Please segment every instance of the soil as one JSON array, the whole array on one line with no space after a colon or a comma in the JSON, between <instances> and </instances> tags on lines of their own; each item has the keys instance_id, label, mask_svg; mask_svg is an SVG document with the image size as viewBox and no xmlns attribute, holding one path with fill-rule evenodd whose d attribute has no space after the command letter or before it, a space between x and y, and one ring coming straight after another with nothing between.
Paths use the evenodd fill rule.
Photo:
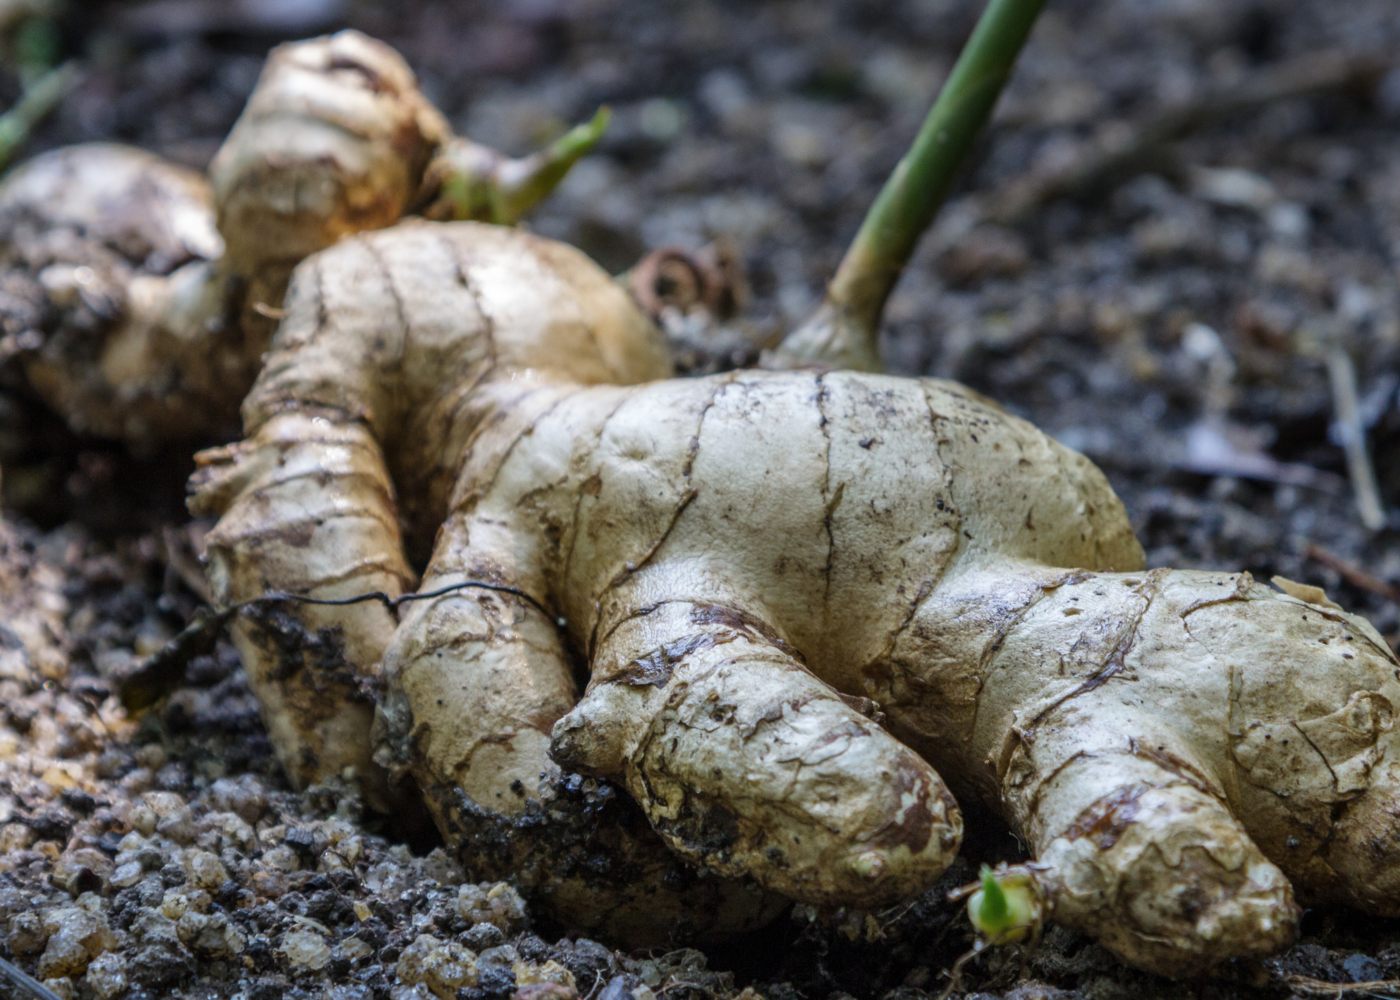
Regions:
<instances>
[{"instance_id":1,"label":"soil","mask_svg":"<svg viewBox=\"0 0 1400 1000\"><path fill-rule=\"evenodd\" d=\"M1228 94L1286 59L1337 50L1361 57L1400 51L1400 22L1390 1L1180 0L1111 5L1060 0L1044 16L975 162L889 307L887 353L899 370L955 377L1001 401L1100 463L1128 505L1153 564L1234 568L1317 583L1400 646L1400 69L1360 86L1274 101L1208 122L1070 198L1051 199L1020 221L998 224L1011 194L1149 123L1161 109L1208 91ZM972 861L1015 853L1014 841L992 827L977 829L945 885L908 906L875 915L795 912L761 935L717 948L632 957L533 920L508 887L476 886L433 844L397 844L347 787L291 792L280 777L235 657L226 646L194 662L181 689L138 719L117 707L112 680L168 640L199 607L198 525L182 513L188 453L136 458L58 427L9 375L0 374L0 461L13 533L0 539L13 573L10 599L47 606L50 656L20 657L0 625L0 954L62 996L99 997L691 997L937 996L971 936L945 891L971 875ZM649 3L644 0L549 0L465 6L439 0L384 5L320 0L71 3L48 42L85 62L86 78L30 143L28 151L94 138L129 141L202 166L236 116L270 44L347 24L398 45L461 132L517 153L606 102L616 116L607 140L532 222L622 271L648 248L728 239L745 259L753 291L745 334L760 339L806 314L876 188L907 142L979 10L970 0ZM1052 927L1037 947L986 954L964 967L959 992L1008 997L1273 997L1398 991L1400 923L1317 909L1306 913L1301 941L1284 955L1179 984L1128 970L1095 945ZM1354 358L1359 409L1389 524L1364 527L1336 425L1328 358ZM14 98L17 79L0 69L0 103Z\"/></svg>"}]
</instances>

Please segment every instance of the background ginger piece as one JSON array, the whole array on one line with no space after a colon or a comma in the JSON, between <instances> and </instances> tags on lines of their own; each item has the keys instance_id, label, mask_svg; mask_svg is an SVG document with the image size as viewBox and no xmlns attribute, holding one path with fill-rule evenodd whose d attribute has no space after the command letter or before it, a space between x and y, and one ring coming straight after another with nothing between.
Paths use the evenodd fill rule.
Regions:
<instances>
[{"instance_id":1,"label":"background ginger piece","mask_svg":"<svg viewBox=\"0 0 1400 1000\"><path fill-rule=\"evenodd\" d=\"M139 450L233 432L237 404L250 388L277 322L291 269L304 257L352 233L391 225L451 182L471 184L484 200L461 210L494 212L498 195L510 201L514 219L547 194L573 163L597 142L602 129L585 125L537 156L513 161L476 146L481 156L464 166L451 157L468 141L453 137L444 119L419 91L411 69L392 48L353 30L274 48L246 108L210 166L209 180L136 149L106 144L62 148L20 166L0 184L0 356L18 355L34 388L75 430L121 439Z\"/></svg>"}]
</instances>

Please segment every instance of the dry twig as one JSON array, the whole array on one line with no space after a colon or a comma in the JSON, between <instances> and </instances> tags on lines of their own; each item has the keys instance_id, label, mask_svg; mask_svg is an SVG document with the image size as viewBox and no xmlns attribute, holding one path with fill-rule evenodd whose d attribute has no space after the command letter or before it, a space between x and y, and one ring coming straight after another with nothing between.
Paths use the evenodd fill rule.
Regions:
<instances>
[{"instance_id":1,"label":"dry twig","mask_svg":"<svg viewBox=\"0 0 1400 1000\"><path fill-rule=\"evenodd\" d=\"M1376 594L1396 604L1400 604L1400 585L1390 583L1372 574L1326 549L1310 542L1305 549L1305 556L1331 569L1353 586Z\"/></svg>"},{"instance_id":2,"label":"dry twig","mask_svg":"<svg viewBox=\"0 0 1400 1000\"><path fill-rule=\"evenodd\" d=\"M1328 368L1338 423L1346 456L1349 476L1355 496L1358 514L1364 527L1369 531L1377 531L1385 526L1387 518L1374 470L1367 450L1365 429L1360 412L1355 368L1349 355L1339 347L1333 347L1328 354Z\"/></svg>"},{"instance_id":3,"label":"dry twig","mask_svg":"<svg viewBox=\"0 0 1400 1000\"><path fill-rule=\"evenodd\" d=\"M0 986L4 986L4 995L15 1000L59 1000L56 994L5 959L0 958Z\"/></svg>"},{"instance_id":4,"label":"dry twig","mask_svg":"<svg viewBox=\"0 0 1400 1000\"><path fill-rule=\"evenodd\" d=\"M1337 983L1296 974L1288 976L1285 981L1288 987L1296 992L1314 996L1326 996L1339 997L1352 993L1359 993L1374 997L1393 997L1400 996L1400 980L1376 980L1345 983Z\"/></svg>"}]
</instances>

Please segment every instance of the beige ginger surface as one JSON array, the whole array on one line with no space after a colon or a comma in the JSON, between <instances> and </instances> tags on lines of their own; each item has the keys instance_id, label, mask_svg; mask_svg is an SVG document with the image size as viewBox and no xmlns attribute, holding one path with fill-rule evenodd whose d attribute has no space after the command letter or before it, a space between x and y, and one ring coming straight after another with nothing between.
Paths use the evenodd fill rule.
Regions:
<instances>
[{"instance_id":1,"label":"beige ginger surface","mask_svg":"<svg viewBox=\"0 0 1400 1000\"><path fill-rule=\"evenodd\" d=\"M300 782L352 765L372 783L368 686L383 683L378 762L415 778L440 826L477 865L519 865L523 882L575 919L635 932L627 902L552 876L548 829L558 765L623 784L670 847L699 865L814 904L870 906L916 894L947 866L962 832L954 792L995 809L1031 844L1056 919L1094 934L1130 962L1178 976L1228 956L1268 952L1288 942L1297 921L1290 880L1304 896L1393 913L1394 892L1378 871L1395 870L1394 659L1364 620L1256 585L1247 575L1145 569L1120 504L1093 465L969 391L945 382L842 372L739 372L693 380L670 380L658 335L604 274L571 249L514 231L466 223L409 225L353 238L309 259L297 272L270 359L245 407L246 441L203 456L194 507L223 517L210 542L211 578L223 603L282 589L324 598L408 588L414 579L399 536L399 504L414 535L441 524L419 593L472 583L406 607L401 621L382 609L284 606L276 622L245 621L239 640L283 759ZM691 919L728 928L755 921L756 898L708 896ZM576 706L578 669L590 677Z\"/></svg>"}]
</instances>

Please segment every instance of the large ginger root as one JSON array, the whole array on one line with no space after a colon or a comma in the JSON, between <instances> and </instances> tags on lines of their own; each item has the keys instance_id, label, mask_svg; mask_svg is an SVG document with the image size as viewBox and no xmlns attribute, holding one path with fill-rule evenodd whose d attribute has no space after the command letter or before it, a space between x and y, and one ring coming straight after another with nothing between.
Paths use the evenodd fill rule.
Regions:
<instances>
[{"instance_id":1,"label":"large ginger root","mask_svg":"<svg viewBox=\"0 0 1400 1000\"><path fill-rule=\"evenodd\" d=\"M1053 918L1091 933L1132 963L1174 975L1282 946L1297 926L1293 894L1396 914L1400 800L1393 718L1400 666L1370 626L1309 594L1273 593L1242 575L1145 569L1120 504L1093 465L966 390L944 382L845 372L746 372L676 381L659 334L616 284L574 250L518 232L466 222L386 225L407 202L328 198L291 163L288 183L250 138L246 163L269 170L246 194L267 193L277 239L236 244L242 210L220 210L225 251L189 255L154 271L163 282L189 266L238 279L150 294L180 302L216 300L245 337L301 253L267 362L244 406L245 440L201 456L192 507L221 517L209 539L210 579L221 604L255 601L235 635L282 761L297 784L352 770L380 805L393 804L410 774L443 832L480 874L514 877L570 922L641 940L683 924L709 933L753 926L772 912L772 892L821 905L876 906L925 889L953 857L962 831L954 793L998 813L1029 842ZM890 230L874 224L821 313L775 356L875 367L873 328L897 268L869 249ZM702 873L667 864L597 777L622 784L664 841ZM431 215L514 202L446 183L420 197ZM77 275L58 270L37 312L79 304L107 323ZM276 226L307 195L329 249ZM113 398L112 420L133 411L100 353L102 382L72 398ZM405 556L404 529L437 540L421 579ZM128 338L139 361L171 315L163 310ZM173 385L198 384L200 357L172 364ZM142 417L127 435L156 434L163 417ZM419 175L387 164L375 183ZM884 222L912 203L894 192ZM430 147L431 116L410 121ZM267 279L249 259L270 248ZM323 71L364 76L330 58Z\"/></svg>"},{"instance_id":2,"label":"large ginger root","mask_svg":"<svg viewBox=\"0 0 1400 1000\"><path fill-rule=\"evenodd\" d=\"M33 387L73 428L123 440L140 448L229 432L266 349L291 270L301 259L350 233L387 226L419 207L438 217L512 222L542 197L601 134L599 126L579 128L542 154L514 162L452 134L440 113L419 92L412 71L393 49L351 30L274 49L245 110L211 165L209 179L135 149L102 143L61 149L23 164L0 185L0 359L17 354Z\"/></svg>"},{"instance_id":3,"label":"large ginger root","mask_svg":"<svg viewBox=\"0 0 1400 1000\"><path fill-rule=\"evenodd\" d=\"M441 524L420 594L399 621L378 606L280 606L272 620L244 622L238 639L284 761L299 782L351 766L371 778L368 685L383 666L382 763L411 771L444 833L480 864L520 865L527 848L480 857L480 832L547 811L558 766L622 783L673 850L700 865L812 903L870 906L913 895L939 875L957 849L961 822L950 788L1000 813L1033 846L1055 919L1091 932L1132 963L1179 975L1221 958L1276 950L1297 926L1292 893L1395 913L1400 796L1391 708L1400 702L1396 660L1365 621L1226 574L1144 569L1120 502L1092 464L968 391L944 382L852 373L744 372L693 380L668 380L657 333L602 273L571 249L513 231L471 224L420 224L359 236L310 258L296 273L268 364L245 405L246 441L202 456L194 508L223 516L209 541L211 578L222 603L280 590L322 598L404 591L414 577L402 554L396 494L415 529ZM534 868L535 888L580 920L579 900ZM576 706L575 664L591 670L587 692Z\"/></svg>"},{"instance_id":4,"label":"large ginger root","mask_svg":"<svg viewBox=\"0 0 1400 1000\"><path fill-rule=\"evenodd\" d=\"M201 456L192 507L221 517L209 539L210 579L221 604L256 601L235 634L280 755L297 783L352 768L383 802L410 773L443 832L483 875L513 876L573 923L653 937L688 911L692 926L722 931L762 920L768 900L705 878L681 890L630 830L598 821L578 772L625 786L664 842L705 871L745 877L778 894L820 905L874 906L918 893L946 867L962 834L954 793L1000 814L1033 848L1036 879L1054 919L1089 932L1132 963L1177 976L1282 946L1297 927L1293 894L1399 914L1400 790L1392 707L1400 703L1400 665L1373 629L1304 588L1276 594L1243 575L1147 569L1119 502L1095 467L975 394L945 382L846 372L759 371L674 380L658 332L607 276L572 249L517 232L469 223L417 223L352 237L309 258L296 270L268 361L244 406L245 440ZM955 96L935 106L915 151L881 196L818 316L774 353L778 360L873 364L879 308L914 242L902 213L927 221L932 202L913 189L949 174L926 169L950 114L969 136L968 104ZM413 604L391 603L414 584L402 530L437 537ZM1003 76L1019 44L1014 31L988 30ZM1013 3L993 3L986 20L1021 17ZM374 591L391 604L346 603Z\"/></svg>"}]
</instances>

